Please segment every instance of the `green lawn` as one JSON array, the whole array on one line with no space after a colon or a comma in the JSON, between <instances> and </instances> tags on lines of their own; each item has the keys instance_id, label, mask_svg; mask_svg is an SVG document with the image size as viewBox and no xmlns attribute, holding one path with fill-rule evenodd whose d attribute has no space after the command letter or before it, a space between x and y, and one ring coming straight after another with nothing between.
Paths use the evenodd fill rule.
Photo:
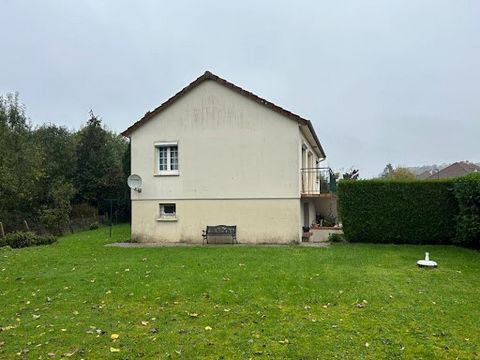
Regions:
<instances>
[{"instance_id":1,"label":"green lawn","mask_svg":"<svg viewBox=\"0 0 480 360\"><path fill-rule=\"evenodd\" d=\"M225 246L128 249L103 247L109 242L129 239L129 226L115 226L111 240L105 228L64 237L55 245L0 252L0 359L18 358L41 359L67 357L74 359L201 358L221 359L276 358L312 359L347 358L408 358L480 358L480 252L445 246L400 246L359 244L335 245L325 249L294 246L262 247L237 247ZM435 270L419 269L414 265L426 250L441 265ZM118 334L118 340L112 341L111 334Z\"/></svg>"}]
</instances>

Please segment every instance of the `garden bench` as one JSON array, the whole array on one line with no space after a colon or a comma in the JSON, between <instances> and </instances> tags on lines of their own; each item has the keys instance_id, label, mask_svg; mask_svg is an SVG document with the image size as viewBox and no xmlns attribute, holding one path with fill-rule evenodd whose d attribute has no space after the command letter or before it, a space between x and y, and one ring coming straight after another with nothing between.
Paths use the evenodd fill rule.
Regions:
<instances>
[{"instance_id":1,"label":"garden bench","mask_svg":"<svg viewBox=\"0 0 480 360\"><path fill-rule=\"evenodd\" d=\"M217 225L215 226L208 226L207 225L206 230L203 230L202 235L203 238L202 245L206 242L208 245L208 237L211 236L231 236L232 238L232 244L235 244L237 242L236 235L236 230L237 226L235 225Z\"/></svg>"}]
</instances>

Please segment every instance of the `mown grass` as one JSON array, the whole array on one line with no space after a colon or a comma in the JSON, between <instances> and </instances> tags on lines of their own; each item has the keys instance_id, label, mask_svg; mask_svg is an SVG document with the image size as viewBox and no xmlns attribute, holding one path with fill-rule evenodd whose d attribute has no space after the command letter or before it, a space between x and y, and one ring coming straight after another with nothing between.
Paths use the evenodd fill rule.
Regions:
<instances>
[{"instance_id":1,"label":"mown grass","mask_svg":"<svg viewBox=\"0 0 480 360\"><path fill-rule=\"evenodd\" d=\"M0 358L70 358L74 359L201 358L217 359L280 358L307 359L350 358L389 359L478 358L480 354L480 253L471 250L445 246L404 246L357 244L335 245L325 249L294 246L264 247L229 247L114 248L102 246L109 242L129 239L129 226L123 225L114 228L112 240L105 228L64 237L55 245L17 250L0 250ZM429 250L433 259L439 262L439 268L434 270L418 269L414 263ZM111 338L112 333L120 335L115 342Z\"/></svg>"}]
</instances>

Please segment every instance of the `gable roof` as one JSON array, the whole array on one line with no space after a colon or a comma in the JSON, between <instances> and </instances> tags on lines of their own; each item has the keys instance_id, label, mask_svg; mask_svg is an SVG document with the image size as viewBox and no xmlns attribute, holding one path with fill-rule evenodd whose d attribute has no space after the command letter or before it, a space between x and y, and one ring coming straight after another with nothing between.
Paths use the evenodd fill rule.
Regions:
<instances>
[{"instance_id":1,"label":"gable roof","mask_svg":"<svg viewBox=\"0 0 480 360\"><path fill-rule=\"evenodd\" d=\"M460 177L468 174L474 172L480 172L480 166L469 162L462 161L460 162L456 162L445 168L436 173L434 173L426 179L438 179L449 178Z\"/></svg>"},{"instance_id":2,"label":"gable roof","mask_svg":"<svg viewBox=\"0 0 480 360\"><path fill-rule=\"evenodd\" d=\"M307 126L317 146L320 153L325 157L325 153L316 134L311 121L306 119L254 94L251 92L247 91L236 85L223 79L207 70L206 72L180 91L152 111L148 111L143 117L121 133L124 136L128 136L135 130L151 119L153 117L174 103L180 98L192 90L205 81L210 80L214 81L219 84L236 92L241 95L246 97L265 107L299 123L299 125Z\"/></svg>"}]
</instances>

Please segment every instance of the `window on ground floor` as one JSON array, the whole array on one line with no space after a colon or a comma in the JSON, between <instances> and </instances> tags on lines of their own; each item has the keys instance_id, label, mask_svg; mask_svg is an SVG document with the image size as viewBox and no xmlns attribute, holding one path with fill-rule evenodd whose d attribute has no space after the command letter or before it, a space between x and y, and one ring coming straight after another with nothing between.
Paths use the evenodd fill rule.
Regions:
<instances>
[{"instance_id":1,"label":"window on ground floor","mask_svg":"<svg viewBox=\"0 0 480 360\"><path fill-rule=\"evenodd\" d=\"M159 205L160 209L160 214L159 218L162 220L171 220L176 219L176 204L174 203L162 203Z\"/></svg>"}]
</instances>

